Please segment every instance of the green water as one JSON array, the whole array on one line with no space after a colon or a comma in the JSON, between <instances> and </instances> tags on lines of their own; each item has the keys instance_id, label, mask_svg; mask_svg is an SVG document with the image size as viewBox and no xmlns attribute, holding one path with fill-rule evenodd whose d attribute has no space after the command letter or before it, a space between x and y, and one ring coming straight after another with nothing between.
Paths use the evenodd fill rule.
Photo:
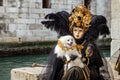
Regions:
<instances>
[{"instance_id":1,"label":"green water","mask_svg":"<svg viewBox=\"0 0 120 80\"><path fill-rule=\"evenodd\" d=\"M46 64L47 63L48 55L23 55L25 56L21 56L7 57L0 57L0 80L10 80L10 73L11 69L16 68L24 67L28 67L32 65L34 63L39 63ZM110 57L109 56L110 51L108 50L103 50L101 51L106 57Z\"/></svg>"},{"instance_id":2,"label":"green water","mask_svg":"<svg viewBox=\"0 0 120 80\"><path fill-rule=\"evenodd\" d=\"M24 55L26 56L21 56L7 57L0 57L0 80L10 80L10 73L11 69L16 68L24 67L28 67L32 65L34 63L39 63L46 64L47 63L48 55Z\"/></svg>"},{"instance_id":3,"label":"green water","mask_svg":"<svg viewBox=\"0 0 120 80\"><path fill-rule=\"evenodd\" d=\"M101 53L106 57L110 57L110 50L106 49L107 50L100 50Z\"/></svg>"}]
</instances>

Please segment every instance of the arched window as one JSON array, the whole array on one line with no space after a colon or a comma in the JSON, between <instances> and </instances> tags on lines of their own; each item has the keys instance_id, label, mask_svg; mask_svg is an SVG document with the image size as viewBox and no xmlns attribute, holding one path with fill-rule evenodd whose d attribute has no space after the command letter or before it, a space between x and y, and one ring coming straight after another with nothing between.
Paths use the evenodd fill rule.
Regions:
<instances>
[{"instance_id":1,"label":"arched window","mask_svg":"<svg viewBox=\"0 0 120 80\"><path fill-rule=\"evenodd\" d=\"M51 7L51 3L50 0L42 0L42 4L43 6L41 7L46 8L50 8Z\"/></svg>"},{"instance_id":2,"label":"arched window","mask_svg":"<svg viewBox=\"0 0 120 80\"><path fill-rule=\"evenodd\" d=\"M3 0L0 0L0 6L3 6Z\"/></svg>"}]
</instances>

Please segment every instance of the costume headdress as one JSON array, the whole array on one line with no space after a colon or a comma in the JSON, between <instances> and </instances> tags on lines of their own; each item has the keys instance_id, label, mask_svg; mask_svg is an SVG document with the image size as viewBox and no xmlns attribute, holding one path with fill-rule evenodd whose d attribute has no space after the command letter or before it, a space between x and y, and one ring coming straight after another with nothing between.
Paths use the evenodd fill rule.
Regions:
<instances>
[{"instance_id":1,"label":"costume headdress","mask_svg":"<svg viewBox=\"0 0 120 80\"><path fill-rule=\"evenodd\" d=\"M90 24L91 22L92 15L88 9L84 6L83 5L81 6L76 6L71 15L69 18L69 23L70 21L69 28L71 32L73 26L80 27L86 30L92 25Z\"/></svg>"},{"instance_id":2,"label":"costume headdress","mask_svg":"<svg viewBox=\"0 0 120 80\"><path fill-rule=\"evenodd\" d=\"M109 29L107 25L107 21L105 17L101 15L92 15L90 12L85 6L81 5L82 6L76 6L73 10L71 14L69 14L69 13L65 11L61 11L56 13L50 13L45 16L45 19L48 19L41 22L46 28L56 31L58 33L59 37L64 35L71 34L72 29L74 26L79 27L80 27L86 31L84 37L86 40L90 40L92 41L97 39L99 35L99 34L104 35L104 36L109 34L109 32L110 34Z\"/></svg>"}]
</instances>

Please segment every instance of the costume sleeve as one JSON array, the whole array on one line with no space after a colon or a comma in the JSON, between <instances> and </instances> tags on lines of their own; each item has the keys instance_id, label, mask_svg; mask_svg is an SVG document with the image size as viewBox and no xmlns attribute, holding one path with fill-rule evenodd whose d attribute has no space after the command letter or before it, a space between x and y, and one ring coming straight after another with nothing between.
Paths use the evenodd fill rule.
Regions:
<instances>
[{"instance_id":1,"label":"costume sleeve","mask_svg":"<svg viewBox=\"0 0 120 80\"><path fill-rule=\"evenodd\" d=\"M86 56L88 59L87 58L88 62L86 63L90 64L88 65L92 67L93 66L99 67L103 66L102 58L100 53L99 50L98 50L96 45L94 44L89 43L86 48L85 52Z\"/></svg>"},{"instance_id":2,"label":"costume sleeve","mask_svg":"<svg viewBox=\"0 0 120 80\"><path fill-rule=\"evenodd\" d=\"M63 74L63 72L62 72L64 68L63 69L64 63L61 58L57 58L57 56L53 65L53 70L51 75L49 79L50 80L57 80L61 79L61 78Z\"/></svg>"},{"instance_id":3,"label":"costume sleeve","mask_svg":"<svg viewBox=\"0 0 120 80\"><path fill-rule=\"evenodd\" d=\"M54 53L54 49L50 52L48 62L48 66L46 70L46 72L47 80L60 80L62 75L63 75L63 72L62 72L64 68L64 62L62 58L61 57L57 57L57 54Z\"/></svg>"}]
</instances>

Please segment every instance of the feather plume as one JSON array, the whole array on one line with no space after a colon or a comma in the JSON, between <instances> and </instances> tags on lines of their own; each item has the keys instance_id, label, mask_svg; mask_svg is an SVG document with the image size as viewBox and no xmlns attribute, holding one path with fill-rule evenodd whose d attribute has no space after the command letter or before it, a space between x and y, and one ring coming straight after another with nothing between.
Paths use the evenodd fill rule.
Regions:
<instances>
[{"instance_id":1,"label":"feather plume","mask_svg":"<svg viewBox=\"0 0 120 80\"><path fill-rule=\"evenodd\" d=\"M91 23L91 26L87 32L86 31L85 38L88 40L95 40L100 36L98 35L103 35L104 38L105 36L110 34L110 33L109 29L107 25L107 21L105 17L101 15L93 15Z\"/></svg>"},{"instance_id":2,"label":"feather plume","mask_svg":"<svg viewBox=\"0 0 120 80\"><path fill-rule=\"evenodd\" d=\"M45 19L47 19L47 21L43 21L41 22L46 28L56 31L59 35L60 36L67 35L65 34L70 34L69 28L69 24L68 17L71 15L69 13L65 11L60 11L62 12L52 13L51 13L45 16Z\"/></svg>"}]
</instances>

